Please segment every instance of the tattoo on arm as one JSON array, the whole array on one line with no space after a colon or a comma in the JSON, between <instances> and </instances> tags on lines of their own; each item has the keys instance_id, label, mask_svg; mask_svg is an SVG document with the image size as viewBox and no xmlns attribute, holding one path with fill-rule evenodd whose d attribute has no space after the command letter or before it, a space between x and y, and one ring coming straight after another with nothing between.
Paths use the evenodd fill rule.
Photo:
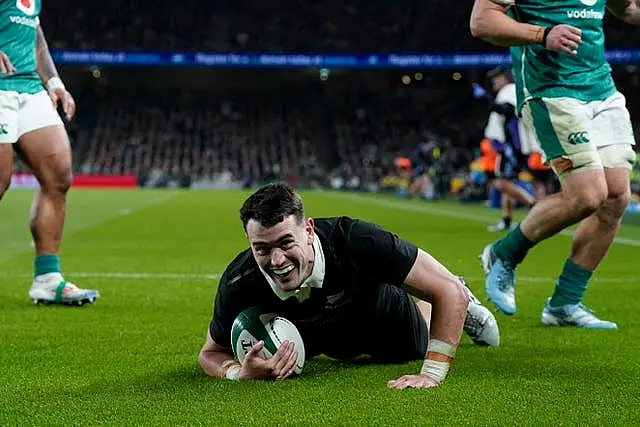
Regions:
<instances>
[{"instance_id":1,"label":"tattoo on arm","mask_svg":"<svg viewBox=\"0 0 640 427\"><path fill-rule=\"evenodd\" d=\"M48 45L43 33L42 28L38 25L37 31L36 48L37 68L37 72L43 82L45 83L50 79L54 77L58 77L58 73L48 48Z\"/></svg>"}]
</instances>

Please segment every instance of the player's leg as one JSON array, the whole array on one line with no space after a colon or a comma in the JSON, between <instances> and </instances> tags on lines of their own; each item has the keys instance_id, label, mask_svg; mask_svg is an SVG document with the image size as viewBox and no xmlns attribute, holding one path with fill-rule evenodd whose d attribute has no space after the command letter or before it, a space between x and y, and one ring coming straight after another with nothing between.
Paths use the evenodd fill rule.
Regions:
<instances>
[{"instance_id":1,"label":"player's leg","mask_svg":"<svg viewBox=\"0 0 640 427\"><path fill-rule=\"evenodd\" d=\"M619 228L623 215L631 196L630 181L632 168L636 156L632 147L634 137L624 99L621 94L616 94L607 100L597 104L600 108L596 108L594 136L601 141L619 141L620 143L598 147L600 157L605 168L605 173L608 189L608 196L595 213L583 220L577 228L573 238L571 252L557 281L554 293L543 310L542 321L547 324L613 329L617 327L616 323L600 320L581 304L589 279L607 252Z\"/></svg>"},{"instance_id":2,"label":"player's leg","mask_svg":"<svg viewBox=\"0 0 640 427\"><path fill-rule=\"evenodd\" d=\"M487 229L488 231L495 232L504 231L510 229L512 224L512 207L513 205L511 197L505 193L501 193L501 213L502 217L496 224L488 226Z\"/></svg>"},{"instance_id":3,"label":"player's leg","mask_svg":"<svg viewBox=\"0 0 640 427\"><path fill-rule=\"evenodd\" d=\"M19 100L17 92L9 91L0 91L0 200L9 188L13 170L13 155L14 157L13 144L18 140L18 120Z\"/></svg>"},{"instance_id":4,"label":"player's leg","mask_svg":"<svg viewBox=\"0 0 640 427\"><path fill-rule=\"evenodd\" d=\"M499 189L506 194L511 197L512 200L518 201L528 208L531 208L535 203L534 197L530 194L523 188L514 183L513 180L498 180L501 181Z\"/></svg>"},{"instance_id":5,"label":"player's leg","mask_svg":"<svg viewBox=\"0 0 640 427\"><path fill-rule=\"evenodd\" d=\"M494 187L501 192L502 196L501 204L502 218L498 224L488 227L488 231L502 231L511 229L513 214L513 205L514 201L518 201L525 205L527 208L531 208L535 203L535 199L523 188L515 184L514 181L518 174L520 169L517 158L512 153L502 153L497 156L496 163L496 174L497 178L494 183Z\"/></svg>"},{"instance_id":6,"label":"player's leg","mask_svg":"<svg viewBox=\"0 0 640 427\"><path fill-rule=\"evenodd\" d=\"M610 190L609 197L595 213L581 221L573 237L570 257L566 261L556 283L553 295L548 300L543 311L541 319L544 324L563 326L577 326L589 328L610 329L618 328L615 323L599 319L588 309L584 307L581 303L593 272L605 255L611 245L619 227L622 216L630 198L630 170L618 169L605 169Z\"/></svg>"},{"instance_id":7,"label":"player's leg","mask_svg":"<svg viewBox=\"0 0 640 427\"><path fill-rule=\"evenodd\" d=\"M494 232L503 231L509 229L511 225L511 205L510 196L503 191L505 178L510 169L508 158L502 153L498 153L496 156L494 173L495 178L492 182L491 187L500 192L502 219L493 225L487 226L487 231Z\"/></svg>"},{"instance_id":8,"label":"player's leg","mask_svg":"<svg viewBox=\"0 0 640 427\"><path fill-rule=\"evenodd\" d=\"M10 143L4 143L0 142L0 200L9 188L11 181L13 166L13 145Z\"/></svg>"},{"instance_id":9,"label":"player's leg","mask_svg":"<svg viewBox=\"0 0 640 427\"><path fill-rule=\"evenodd\" d=\"M376 344L369 352L377 362L404 362L424 358L427 349L431 319L431 304L425 301L416 301L404 290L392 285L382 283L377 285L364 307L369 307L368 315L364 315L372 335L372 341ZM499 330L495 318L491 312L479 302L467 286L469 302L464 328L465 333L478 345L499 346Z\"/></svg>"},{"instance_id":10,"label":"player's leg","mask_svg":"<svg viewBox=\"0 0 640 427\"><path fill-rule=\"evenodd\" d=\"M423 359L426 354L429 336L428 323L424 315L430 315L430 308L424 303L420 308L406 291L396 286L380 283L375 286L362 302L361 306L362 312L361 316L366 326L365 336L370 337L371 346L366 351L377 363L401 363L413 360Z\"/></svg>"},{"instance_id":11,"label":"player's leg","mask_svg":"<svg viewBox=\"0 0 640 427\"><path fill-rule=\"evenodd\" d=\"M576 223L592 214L606 198L608 192L606 179L600 158L595 145L589 138L592 125L585 112L584 105L575 100L567 98L556 99L534 99L525 106L524 113L525 120L529 117L546 156L551 159L552 167L561 180L561 191L538 201L523 220L503 238L485 247L481 257L486 276L485 286L489 297L500 310L508 314L515 314L515 269L524 259L529 250L538 243L568 226Z\"/></svg>"},{"instance_id":12,"label":"player's leg","mask_svg":"<svg viewBox=\"0 0 640 427\"><path fill-rule=\"evenodd\" d=\"M425 183L424 174L425 170L423 165L417 165L413 170L412 168L409 190L409 194L412 196L423 193L425 187Z\"/></svg>"},{"instance_id":13,"label":"player's leg","mask_svg":"<svg viewBox=\"0 0 640 427\"><path fill-rule=\"evenodd\" d=\"M34 279L29 294L34 301L57 303L76 303L81 306L84 302L93 302L99 295L97 291L81 289L63 279L60 268L59 251L63 233L66 205L66 194L72 183L71 154L70 144L64 127L45 92L24 97L20 114L20 135L17 147L19 154L35 175L40 185L33 200L30 212L30 228L35 246Z\"/></svg>"}]
</instances>

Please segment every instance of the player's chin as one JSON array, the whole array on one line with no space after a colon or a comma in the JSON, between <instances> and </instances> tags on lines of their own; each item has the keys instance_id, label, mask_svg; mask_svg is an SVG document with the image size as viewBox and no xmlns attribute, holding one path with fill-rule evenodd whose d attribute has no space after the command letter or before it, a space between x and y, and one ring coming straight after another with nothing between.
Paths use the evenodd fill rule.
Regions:
<instances>
[{"instance_id":1,"label":"player's chin","mask_svg":"<svg viewBox=\"0 0 640 427\"><path fill-rule=\"evenodd\" d=\"M284 277L278 276L273 277L277 283L282 290L287 291L294 291L300 287L300 283L296 268L291 272Z\"/></svg>"}]
</instances>

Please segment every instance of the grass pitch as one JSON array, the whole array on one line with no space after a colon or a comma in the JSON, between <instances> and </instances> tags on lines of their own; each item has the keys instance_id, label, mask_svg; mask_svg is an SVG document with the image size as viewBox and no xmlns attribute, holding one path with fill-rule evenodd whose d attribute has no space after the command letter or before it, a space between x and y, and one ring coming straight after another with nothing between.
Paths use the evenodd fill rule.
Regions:
<instances>
[{"instance_id":1,"label":"grass pitch","mask_svg":"<svg viewBox=\"0 0 640 427\"><path fill-rule=\"evenodd\" d=\"M308 362L302 377L280 382L234 382L204 376L196 362L210 318L219 275L235 254L246 246L237 212L247 193L152 190L112 191L75 190L71 192L61 260L66 277L82 287L99 289L102 296L93 307L34 306L28 298L33 259L27 223L31 191L13 190L2 201L0 260L0 425L68 425L72 424L157 425L195 424L226 425L640 425L640 298L640 228L630 220L622 229L618 240L594 277L585 301L599 316L619 322L619 331L596 331L543 327L539 322L540 313L568 251L570 238L560 234L535 248L519 270L517 289L518 313L513 317L497 314L503 342L498 350L476 347L464 336L453 370L442 387L429 390L387 390L386 382L403 374L417 372L422 362L383 366L370 365L361 361L342 363L319 357ZM485 244L499 236L485 230L500 215L481 206L403 201L391 197L322 192L303 193L309 216L349 215L377 222L429 251L457 274L465 276L477 295L484 300L483 281L477 255Z\"/></svg>"}]
</instances>

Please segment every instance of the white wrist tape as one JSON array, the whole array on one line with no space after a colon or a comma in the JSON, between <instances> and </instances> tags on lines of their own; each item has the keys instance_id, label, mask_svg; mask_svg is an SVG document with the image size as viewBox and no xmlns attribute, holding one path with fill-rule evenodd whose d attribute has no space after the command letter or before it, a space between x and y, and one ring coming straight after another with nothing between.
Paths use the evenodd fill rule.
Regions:
<instances>
[{"instance_id":1,"label":"white wrist tape","mask_svg":"<svg viewBox=\"0 0 640 427\"><path fill-rule=\"evenodd\" d=\"M451 345L445 342L435 339L429 340L428 350L426 351L430 352L439 353L447 356L451 358L455 356L456 349Z\"/></svg>"},{"instance_id":2,"label":"white wrist tape","mask_svg":"<svg viewBox=\"0 0 640 427\"><path fill-rule=\"evenodd\" d=\"M47 81L46 86L47 90L51 91L60 88L65 89L65 85L59 77L52 77Z\"/></svg>"},{"instance_id":3,"label":"white wrist tape","mask_svg":"<svg viewBox=\"0 0 640 427\"><path fill-rule=\"evenodd\" d=\"M427 358L423 363L420 373L436 380L440 383L443 381L449 371L450 365L449 363L445 362L434 361Z\"/></svg>"},{"instance_id":4,"label":"white wrist tape","mask_svg":"<svg viewBox=\"0 0 640 427\"><path fill-rule=\"evenodd\" d=\"M229 367L225 375L227 379L232 380L239 380L239 376L241 368L241 366L239 365L234 365L230 367Z\"/></svg>"}]
</instances>

